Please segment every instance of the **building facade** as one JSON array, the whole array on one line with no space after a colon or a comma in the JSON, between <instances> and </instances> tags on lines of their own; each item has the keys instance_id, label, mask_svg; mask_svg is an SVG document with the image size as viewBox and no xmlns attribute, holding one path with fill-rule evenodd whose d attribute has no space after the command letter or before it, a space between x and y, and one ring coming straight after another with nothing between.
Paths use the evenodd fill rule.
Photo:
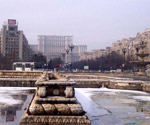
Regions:
<instances>
[{"instance_id":1,"label":"building facade","mask_svg":"<svg viewBox=\"0 0 150 125\"><path fill-rule=\"evenodd\" d=\"M79 62L80 61L82 61L87 60L85 61L90 60L94 60L100 57L108 55L111 51L111 49L112 48L108 47L105 49L99 49L101 50L95 49L90 51L86 51L86 52L80 54Z\"/></svg>"},{"instance_id":2,"label":"building facade","mask_svg":"<svg viewBox=\"0 0 150 125\"><path fill-rule=\"evenodd\" d=\"M66 53L66 49L68 49L68 46L72 44L73 44L73 36L64 36L48 35L50 36L42 35L38 35L38 51L42 53L42 54L46 56L47 60L48 61L55 58L61 58L64 62L66 61L64 56L66 56L65 53Z\"/></svg>"},{"instance_id":3,"label":"building facade","mask_svg":"<svg viewBox=\"0 0 150 125\"><path fill-rule=\"evenodd\" d=\"M140 47L142 42L146 45L141 45L145 48L142 49L144 49L144 53L146 53L150 55L150 30L148 29L147 29L142 33L137 33L136 37L130 38L123 38L122 40L118 40L117 42L112 43L112 51L114 51L123 56L125 56L125 60L135 61L140 60L142 59L137 56L137 55L141 50L141 48ZM150 61L150 56L146 56L148 57L144 58L145 61Z\"/></svg>"},{"instance_id":4,"label":"building facade","mask_svg":"<svg viewBox=\"0 0 150 125\"><path fill-rule=\"evenodd\" d=\"M94 50L89 51L85 52L80 55L79 61L86 60L93 60L100 57L108 55L113 51L122 56L127 61L138 61L142 60L141 58L137 56L137 54L142 53L146 53L148 56L144 58L144 61L150 61L150 30L148 29L147 29L142 33L137 33L137 35L135 37L125 38L122 39L112 43L112 47L106 47L106 49ZM141 48L142 46L143 50ZM144 43L143 45L141 44Z\"/></svg>"},{"instance_id":5,"label":"building facade","mask_svg":"<svg viewBox=\"0 0 150 125\"><path fill-rule=\"evenodd\" d=\"M38 45L34 44L31 45L30 43L30 47L33 52L33 54L37 54L38 52Z\"/></svg>"},{"instance_id":6,"label":"building facade","mask_svg":"<svg viewBox=\"0 0 150 125\"><path fill-rule=\"evenodd\" d=\"M21 61L29 61L31 57L31 50L29 44L28 46L28 41L23 33L23 31L18 30L18 25L16 24L16 20L8 20L8 24L7 25L3 25L3 26L0 32L0 53L4 56L8 57L14 61L12 62Z\"/></svg>"},{"instance_id":7,"label":"building facade","mask_svg":"<svg viewBox=\"0 0 150 125\"><path fill-rule=\"evenodd\" d=\"M72 63L73 62L78 62L80 59L81 54L87 52L87 46L85 45L75 45L73 51Z\"/></svg>"}]
</instances>

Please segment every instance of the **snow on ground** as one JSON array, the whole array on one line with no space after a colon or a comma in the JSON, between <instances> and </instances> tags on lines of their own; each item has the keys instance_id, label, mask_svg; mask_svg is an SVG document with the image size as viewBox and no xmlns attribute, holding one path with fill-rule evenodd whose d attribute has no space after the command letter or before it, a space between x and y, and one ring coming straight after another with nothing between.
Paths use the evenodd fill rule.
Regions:
<instances>
[{"instance_id":1,"label":"snow on ground","mask_svg":"<svg viewBox=\"0 0 150 125\"><path fill-rule=\"evenodd\" d=\"M76 89L86 96L90 97L90 96L94 94L94 92L105 92L103 91L107 92L111 92L120 93L120 92L127 93L135 93L145 95L149 95L149 93L144 92L140 91L128 90L124 90L114 89L100 88L83 88L85 89L81 88Z\"/></svg>"},{"instance_id":2,"label":"snow on ground","mask_svg":"<svg viewBox=\"0 0 150 125\"><path fill-rule=\"evenodd\" d=\"M92 116L97 116L107 114L109 114L107 110L103 109L98 105L94 102L92 100L90 97L92 94L93 93L87 93L86 94L85 89L76 88L75 91L75 96L76 96L78 101L80 102L83 107L83 109L87 112Z\"/></svg>"},{"instance_id":3,"label":"snow on ground","mask_svg":"<svg viewBox=\"0 0 150 125\"><path fill-rule=\"evenodd\" d=\"M0 94L0 101L1 99L0 104L8 105L21 104L23 102L21 100L17 100L12 98L11 96L5 95L1 96Z\"/></svg>"},{"instance_id":4,"label":"snow on ground","mask_svg":"<svg viewBox=\"0 0 150 125\"><path fill-rule=\"evenodd\" d=\"M88 91L89 90L84 88L80 89L82 88L76 88L75 91L75 95L77 99L81 104L84 110L85 112L86 110L86 114L91 122L92 125L99 125L103 123L104 124L110 124L108 120L104 120L105 119L113 120L112 121L113 123L111 124L122 125L119 120L114 117L110 112L110 111L102 107L94 102L90 97L93 93ZM103 120L99 120L102 119L103 119Z\"/></svg>"},{"instance_id":5,"label":"snow on ground","mask_svg":"<svg viewBox=\"0 0 150 125\"><path fill-rule=\"evenodd\" d=\"M144 101L150 101L150 96L133 96L133 99Z\"/></svg>"},{"instance_id":6,"label":"snow on ground","mask_svg":"<svg viewBox=\"0 0 150 125\"><path fill-rule=\"evenodd\" d=\"M8 105L21 104L22 102L22 100L18 100L14 98L13 99L13 95L18 95L19 97L20 92L22 95L23 91L28 90L36 89L36 87L0 87L0 104Z\"/></svg>"},{"instance_id":7,"label":"snow on ground","mask_svg":"<svg viewBox=\"0 0 150 125\"><path fill-rule=\"evenodd\" d=\"M28 90L36 89L36 87L0 87L0 94L6 93L15 94L19 93L23 91Z\"/></svg>"}]
</instances>

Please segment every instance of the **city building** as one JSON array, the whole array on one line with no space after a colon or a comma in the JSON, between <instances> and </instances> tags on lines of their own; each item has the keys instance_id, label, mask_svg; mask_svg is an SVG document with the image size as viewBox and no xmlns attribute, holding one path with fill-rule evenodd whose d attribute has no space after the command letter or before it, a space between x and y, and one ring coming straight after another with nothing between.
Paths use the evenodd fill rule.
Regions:
<instances>
[{"instance_id":1,"label":"city building","mask_svg":"<svg viewBox=\"0 0 150 125\"><path fill-rule=\"evenodd\" d=\"M78 62L82 53L87 52L87 46L85 45L75 45L73 50L72 61L73 62Z\"/></svg>"},{"instance_id":2,"label":"city building","mask_svg":"<svg viewBox=\"0 0 150 125\"><path fill-rule=\"evenodd\" d=\"M126 39L126 38L121 39L123 40L119 40L116 42L112 43L112 47L111 50L116 52L121 55L125 57L125 60L135 61L136 60L140 60L140 58L138 58L137 53L141 51L140 50L139 46L142 46L140 45L143 41L145 44L146 45L142 45L144 48L145 53L149 53L150 55L150 30L148 29L146 29L145 32L141 33L137 33L136 37ZM148 57L144 58L145 61L150 61L150 56L146 56Z\"/></svg>"},{"instance_id":3,"label":"city building","mask_svg":"<svg viewBox=\"0 0 150 125\"><path fill-rule=\"evenodd\" d=\"M34 44L31 45L30 43L30 47L33 52L33 54L39 53L38 52L38 45Z\"/></svg>"},{"instance_id":4,"label":"city building","mask_svg":"<svg viewBox=\"0 0 150 125\"><path fill-rule=\"evenodd\" d=\"M42 53L42 54L46 56L47 60L48 61L55 58L61 58L65 63L66 61L66 50L68 49L69 45L73 44L73 36L64 36L48 35L49 36L43 35L38 35L38 51ZM70 57L69 58L70 60Z\"/></svg>"},{"instance_id":5,"label":"city building","mask_svg":"<svg viewBox=\"0 0 150 125\"><path fill-rule=\"evenodd\" d=\"M106 48L108 49L99 49L101 50L96 49L89 51L85 52L81 54L80 55L79 61L88 60L94 60L100 57L105 56L110 53L111 49L110 51L110 47Z\"/></svg>"},{"instance_id":6,"label":"city building","mask_svg":"<svg viewBox=\"0 0 150 125\"><path fill-rule=\"evenodd\" d=\"M29 61L31 57L31 50L29 44L28 46L28 41L23 33L23 31L18 30L18 23L17 25L16 20L9 19L8 22L8 24L4 24L1 30L0 31L0 52L2 55L7 57L13 60L14 61Z\"/></svg>"},{"instance_id":7,"label":"city building","mask_svg":"<svg viewBox=\"0 0 150 125\"><path fill-rule=\"evenodd\" d=\"M95 60L97 58L108 55L113 51L117 53L123 57L124 57L124 59L129 61L142 60L142 59L137 56L138 52L139 54L141 50L140 46L142 46L144 49L144 53L145 53L149 54L149 56L145 57L144 60L146 61L150 61L150 34L150 30L148 29L146 29L145 32L141 33L137 33L136 37L124 38L122 40L118 40L118 41L112 43L112 47L106 47L106 49L94 50L88 51L81 54L80 53L79 61L88 60ZM140 44L145 43L142 45Z\"/></svg>"}]
</instances>

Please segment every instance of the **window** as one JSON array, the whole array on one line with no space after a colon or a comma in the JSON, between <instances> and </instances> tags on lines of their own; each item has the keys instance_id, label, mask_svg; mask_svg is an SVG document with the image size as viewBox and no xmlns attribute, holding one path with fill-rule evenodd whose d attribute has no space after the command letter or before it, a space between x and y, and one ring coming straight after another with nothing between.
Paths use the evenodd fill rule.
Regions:
<instances>
[{"instance_id":1,"label":"window","mask_svg":"<svg viewBox=\"0 0 150 125\"><path fill-rule=\"evenodd\" d=\"M22 67L22 64L16 64L17 67Z\"/></svg>"},{"instance_id":2,"label":"window","mask_svg":"<svg viewBox=\"0 0 150 125\"><path fill-rule=\"evenodd\" d=\"M25 64L25 67L30 68L32 66L29 64Z\"/></svg>"},{"instance_id":3,"label":"window","mask_svg":"<svg viewBox=\"0 0 150 125\"><path fill-rule=\"evenodd\" d=\"M14 31L16 29L13 27L9 27L10 32L11 31Z\"/></svg>"}]
</instances>

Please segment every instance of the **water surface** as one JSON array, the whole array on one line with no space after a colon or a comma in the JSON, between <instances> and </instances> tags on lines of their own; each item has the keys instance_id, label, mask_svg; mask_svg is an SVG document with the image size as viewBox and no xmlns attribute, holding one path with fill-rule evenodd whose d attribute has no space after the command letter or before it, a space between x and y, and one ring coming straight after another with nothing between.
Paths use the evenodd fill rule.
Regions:
<instances>
[{"instance_id":1,"label":"water surface","mask_svg":"<svg viewBox=\"0 0 150 125\"><path fill-rule=\"evenodd\" d=\"M90 118L92 125L106 125L113 124L120 125L124 124L129 125L133 125L137 124L142 125L149 125L150 123L150 94L148 93L136 91L119 90L111 89L89 89L85 88L85 89L81 88L83 89L76 89L76 96L78 100L82 105L84 110L88 113L85 114ZM18 125L22 116L24 112L31 100L34 92L36 88L8 87L0 87L0 125Z\"/></svg>"},{"instance_id":2,"label":"water surface","mask_svg":"<svg viewBox=\"0 0 150 125\"><path fill-rule=\"evenodd\" d=\"M0 87L0 125L19 125L19 124L21 117L23 114L25 110L23 109L27 108L28 105L32 98L33 94L35 90L35 88L29 88L23 87L25 88L17 87Z\"/></svg>"},{"instance_id":3,"label":"water surface","mask_svg":"<svg viewBox=\"0 0 150 125\"><path fill-rule=\"evenodd\" d=\"M83 94L88 97L98 105L101 110L101 108L106 110L110 113L112 118L112 116L121 122L118 124L135 125L135 124L142 125L150 125L150 94L145 92L136 91L122 90L109 89L103 88L105 89L79 89L82 93ZM104 114L100 116L97 115L97 118L101 121L107 122L108 120L109 119L104 120L103 115L108 116L108 114Z\"/></svg>"}]
</instances>

